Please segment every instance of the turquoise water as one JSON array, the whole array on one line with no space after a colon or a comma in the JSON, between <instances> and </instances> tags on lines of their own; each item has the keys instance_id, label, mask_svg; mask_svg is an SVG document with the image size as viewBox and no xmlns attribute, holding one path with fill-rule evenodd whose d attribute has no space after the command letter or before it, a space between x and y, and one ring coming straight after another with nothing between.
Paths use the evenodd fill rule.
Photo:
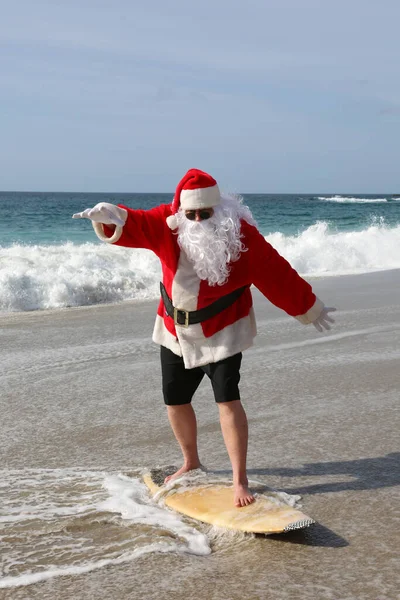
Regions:
<instances>
[{"instance_id":1,"label":"turquoise water","mask_svg":"<svg viewBox=\"0 0 400 600\"><path fill-rule=\"evenodd\" d=\"M131 207L147 209L162 203L170 203L173 194L110 194L11 192L0 192L0 246L4 247L13 244L60 244L68 241L78 244L94 240L91 224L87 221L76 222L71 219L72 214L93 206L99 202L105 201L117 204L121 203ZM262 233L266 235L277 232L287 235L294 235L302 232L317 222L328 222L332 230L341 231L356 231L378 222L384 222L388 227L400 224L400 201L389 196L375 195L352 196L316 195L286 195L252 194L243 196L245 203L250 207Z\"/></svg>"}]
</instances>

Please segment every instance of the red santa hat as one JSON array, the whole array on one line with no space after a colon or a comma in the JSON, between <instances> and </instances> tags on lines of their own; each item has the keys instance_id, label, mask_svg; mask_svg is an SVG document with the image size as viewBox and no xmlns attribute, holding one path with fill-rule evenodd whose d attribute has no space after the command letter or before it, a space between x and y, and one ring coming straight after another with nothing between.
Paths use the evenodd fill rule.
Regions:
<instances>
[{"instance_id":1,"label":"red santa hat","mask_svg":"<svg viewBox=\"0 0 400 600\"><path fill-rule=\"evenodd\" d=\"M172 214L166 220L169 227L173 230L177 228L178 224L176 214L180 207L185 210L193 210L205 208L210 208L218 205L221 201L220 192L216 180L208 174L198 169L190 169L181 180L178 184L172 204Z\"/></svg>"}]
</instances>

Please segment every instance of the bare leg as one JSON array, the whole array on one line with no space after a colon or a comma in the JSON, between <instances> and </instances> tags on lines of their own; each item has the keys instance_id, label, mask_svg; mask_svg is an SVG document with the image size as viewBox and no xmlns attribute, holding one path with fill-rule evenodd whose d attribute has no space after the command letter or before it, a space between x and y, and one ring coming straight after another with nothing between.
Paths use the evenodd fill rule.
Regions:
<instances>
[{"instance_id":1,"label":"bare leg","mask_svg":"<svg viewBox=\"0 0 400 600\"><path fill-rule=\"evenodd\" d=\"M165 479L165 483L175 478L188 471L199 468L201 465L197 448L197 425L195 413L191 404L183 404L185 405L167 406L169 420L175 436L181 448L184 461L183 466L175 473Z\"/></svg>"},{"instance_id":2,"label":"bare leg","mask_svg":"<svg viewBox=\"0 0 400 600\"><path fill-rule=\"evenodd\" d=\"M218 403L220 414L220 420L222 432L231 463L233 472L234 496L234 502L235 506L240 507L250 504L254 501L254 497L249 490L246 468L247 449L248 441L248 424L246 414L240 400Z\"/></svg>"}]
</instances>

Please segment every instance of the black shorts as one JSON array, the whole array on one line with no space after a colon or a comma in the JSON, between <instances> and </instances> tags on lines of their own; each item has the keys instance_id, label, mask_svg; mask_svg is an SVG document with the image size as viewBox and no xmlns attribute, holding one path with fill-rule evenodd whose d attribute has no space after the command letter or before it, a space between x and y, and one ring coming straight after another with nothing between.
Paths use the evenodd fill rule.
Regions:
<instances>
[{"instance_id":1,"label":"black shorts","mask_svg":"<svg viewBox=\"0 0 400 600\"><path fill-rule=\"evenodd\" d=\"M189 369L185 369L183 359L165 347L161 346L162 385L165 405L180 405L190 403L194 394L203 378L205 374L210 378L213 389L216 402L228 402L240 399L238 384L240 379L240 369L242 357L242 352L217 362L202 366Z\"/></svg>"}]
</instances>

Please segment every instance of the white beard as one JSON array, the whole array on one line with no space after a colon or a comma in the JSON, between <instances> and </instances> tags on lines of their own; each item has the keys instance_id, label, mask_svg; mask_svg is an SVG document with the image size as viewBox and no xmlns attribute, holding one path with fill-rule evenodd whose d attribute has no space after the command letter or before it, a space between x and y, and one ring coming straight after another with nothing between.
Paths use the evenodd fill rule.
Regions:
<instances>
[{"instance_id":1,"label":"white beard","mask_svg":"<svg viewBox=\"0 0 400 600\"><path fill-rule=\"evenodd\" d=\"M240 197L221 195L221 204L215 207L213 216L209 220L197 221L191 221L186 218L184 210L180 208L176 215L178 222L178 244L185 253L192 264L197 275L202 280L207 280L210 286L223 285L227 281L230 271L230 264L237 261L246 249L241 240L241 229L240 220L244 219L255 226L255 222L248 207L243 205Z\"/></svg>"}]
</instances>

